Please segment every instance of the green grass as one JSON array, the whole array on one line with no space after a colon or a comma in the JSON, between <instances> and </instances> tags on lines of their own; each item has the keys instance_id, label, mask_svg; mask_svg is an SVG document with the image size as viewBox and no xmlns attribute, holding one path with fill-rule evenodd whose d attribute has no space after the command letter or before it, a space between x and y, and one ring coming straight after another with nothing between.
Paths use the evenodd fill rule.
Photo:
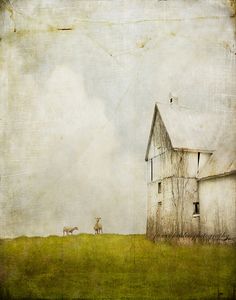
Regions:
<instances>
[{"instance_id":1,"label":"green grass","mask_svg":"<svg viewBox=\"0 0 236 300\"><path fill-rule=\"evenodd\" d=\"M142 235L102 235L98 236L82 234L76 236L62 237L53 236L45 238L37 237L31 238L23 237L11 240L0 240L0 265L1 299L56 299L228 299L232 298L235 281L235 247L227 245L220 245L198 244L183 246L163 242L155 244L149 241Z\"/></svg>"}]
</instances>

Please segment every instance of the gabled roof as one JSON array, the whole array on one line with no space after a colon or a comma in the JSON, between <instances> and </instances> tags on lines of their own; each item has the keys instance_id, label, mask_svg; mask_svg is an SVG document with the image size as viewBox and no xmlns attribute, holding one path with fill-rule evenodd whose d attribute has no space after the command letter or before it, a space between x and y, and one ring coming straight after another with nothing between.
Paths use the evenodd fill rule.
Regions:
<instances>
[{"instance_id":1,"label":"gabled roof","mask_svg":"<svg viewBox=\"0 0 236 300\"><path fill-rule=\"evenodd\" d=\"M217 150L213 154L207 163L201 168L197 177L200 180L218 176L222 176L231 174L236 173L236 126L230 126L223 134L217 147Z\"/></svg>"},{"instance_id":2,"label":"gabled roof","mask_svg":"<svg viewBox=\"0 0 236 300\"><path fill-rule=\"evenodd\" d=\"M179 149L186 151L203 152L207 152L212 153L216 148L220 136L229 117L229 113L203 112L197 111L174 104L166 103L156 103L155 105L152 124L146 153L145 160L148 160L148 155L151 142L152 134L158 110L170 139L172 147L176 150Z\"/></svg>"}]
</instances>

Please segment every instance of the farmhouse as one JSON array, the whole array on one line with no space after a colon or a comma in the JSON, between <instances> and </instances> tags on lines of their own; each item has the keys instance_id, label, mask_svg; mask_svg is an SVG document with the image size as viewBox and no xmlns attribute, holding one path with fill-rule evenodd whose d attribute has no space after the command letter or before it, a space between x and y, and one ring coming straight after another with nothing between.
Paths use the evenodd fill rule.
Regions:
<instances>
[{"instance_id":1,"label":"farmhouse","mask_svg":"<svg viewBox=\"0 0 236 300\"><path fill-rule=\"evenodd\" d=\"M230 113L204 112L195 111L179 106L177 98L171 98L167 104L156 103L146 152L148 191L147 218L147 235L150 239L154 239L158 236L206 235L236 238L236 232L236 139L234 126L228 127Z\"/></svg>"}]
</instances>

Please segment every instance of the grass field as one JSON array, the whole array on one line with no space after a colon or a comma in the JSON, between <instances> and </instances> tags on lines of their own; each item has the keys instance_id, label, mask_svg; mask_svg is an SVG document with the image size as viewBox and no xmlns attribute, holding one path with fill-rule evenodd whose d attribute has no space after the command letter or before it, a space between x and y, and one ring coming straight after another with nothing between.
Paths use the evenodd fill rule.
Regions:
<instances>
[{"instance_id":1,"label":"grass field","mask_svg":"<svg viewBox=\"0 0 236 300\"><path fill-rule=\"evenodd\" d=\"M98 236L81 234L76 236L62 237L53 236L45 238L36 237L32 238L23 237L10 240L1 240L0 245L0 299L144 299L233 299L235 291L235 247L227 245L211 245L198 244L182 246L163 242L155 244L149 241L142 235L102 235Z\"/></svg>"}]
</instances>

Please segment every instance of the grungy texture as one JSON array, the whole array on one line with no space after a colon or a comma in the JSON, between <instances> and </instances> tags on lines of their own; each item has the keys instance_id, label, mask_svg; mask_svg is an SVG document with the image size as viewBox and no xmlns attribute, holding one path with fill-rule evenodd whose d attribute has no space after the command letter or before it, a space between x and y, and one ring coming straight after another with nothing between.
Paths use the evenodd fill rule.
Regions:
<instances>
[{"instance_id":1,"label":"grungy texture","mask_svg":"<svg viewBox=\"0 0 236 300\"><path fill-rule=\"evenodd\" d=\"M146 215L146 178L144 157L153 106L157 99L165 104L171 91L178 95L180 104L203 111L234 110L236 97L235 38L235 12L234 1L170 1L142 0L128 1L14 0L2 0L0 16L0 100L1 151L0 162L1 181L0 220L0 236L61 234L64 225L78 226L81 232L91 232L97 216L101 216L105 232L132 233L145 233Z\"/></svg>"},{"instance_id":2,"label":"grungy texture","mask_svg":"<svg viewBox=\"0 0 236 300\"><path fill-rule=\"evenodd\" d=\"M186 236L195 237L200 235L208 239L214 238L235 239L236 231L236 222L235 218L236 208L236 179L235 175L236 141L235 113L215 114L207 112L208 118L202 113L199 115L189 109L182 108L176 103L170 103L166 105L156 103L155 107L146 155L148 171L148 201L147 236L153 240L165 236L173 237L178 236ZM217 128L220 142L216 143L218 138L214 133ZM188 144L191 137L195 140L193 144ZM175 123L176 117L181 118L181 122Z\"/></svg>"}]
</instances>

